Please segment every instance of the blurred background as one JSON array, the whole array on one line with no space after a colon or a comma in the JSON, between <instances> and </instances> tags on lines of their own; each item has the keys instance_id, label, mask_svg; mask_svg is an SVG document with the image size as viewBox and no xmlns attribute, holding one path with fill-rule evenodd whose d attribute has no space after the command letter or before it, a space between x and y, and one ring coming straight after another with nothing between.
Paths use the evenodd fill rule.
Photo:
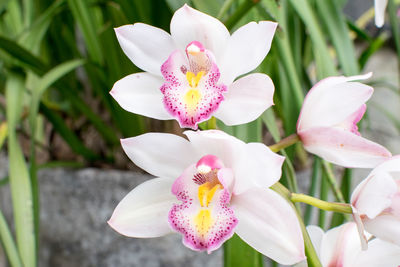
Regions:
<instances>
[{"instance_id":1,"label":"blurred background","mask_svg":"<svg viewBox=\"0 0 400 267\"><path fill-rule=\"evenodd\" d=\"M130 190L150 177L134 166L122 151L119 139L153 131L181 134L182 130L175 121L157 121L124 111L109 94L114 83L128 74L141 71L123 54L114 33L113 27L141 22L161 28L169 32L169 24L174 11L186 3L197 9L220 19L231 31L251 21L272 20L280 23L270 51L262 64L254 71L267 73L275 83L275 106L266 111L258 120L245 125L228 127L218 122L219 128L247 142L256 141L269 145L295 132L296 122L304 96L316 81L328 76L339 75L352 75L374 71L373 78L368 81L376 90L360 128L362 134L385 146L394 154L400 153L400 103L398 83L399 78L400 46L398 7L400 1L389 0L384 28L377 28L374 23L373 0L190 0L0 0L0 148L0 267L19 266L223 266L222 249L210 255L193 252L183 246L178 235L152 240L131 239L121 236L109 228L106 222L116 205ZM300 144L281 152L288 157L284 165L282 182L292 190L308 193L322 199L335 200L325 181L320 160L308 156ZM340 169L333 169L346 201L354 185L369 172ZM342 223L346 218L316 211L308 207L303 209L306 223L314 222L326 228Z\"/></svg>"}]
</instances>

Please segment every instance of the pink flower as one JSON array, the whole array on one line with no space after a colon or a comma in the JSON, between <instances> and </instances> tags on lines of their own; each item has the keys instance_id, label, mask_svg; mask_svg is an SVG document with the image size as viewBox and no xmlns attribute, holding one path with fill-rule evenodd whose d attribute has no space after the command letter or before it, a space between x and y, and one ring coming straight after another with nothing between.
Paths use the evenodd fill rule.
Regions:
<instances>
[{"instance_id":1,"label":"pink flower","mask_svg":"<svg viewBox=\"0 0 400 267\"><path fill-rule=\"evenodd\" d=\"M323 158L328 161L345 167L362 168L370 168L375 166L391 156L390 152L379 144L370 141L362 137L358 131L357 123L360 121L366 109L365 103L371 96L373 92L373 88L364 84L352 81L370 78L370 74L360 76L344 77L330 77L322 80L312 87L305 98L297 124L297 132L306 150Z\"/></svg>"},{"instance_id":2,"label":"pink flower","mask_svg":"<svg viewBox=\"0 0 400 267\"><path fill-rule=\"evenodd\" d=\"M126 153L134 163L148 172L160 178L150 180L133 189L117 206L109 222L110 226L123 235L134 237L159 237L175 231L183 236L183 244L194 250L211 252L217 249L235 233L255 249L282 264L292 264L305 259L303 240L300 227L295 213L288 202L268 187L277 182L281 175L281 168L284 158L270 151L265 145L258 143L245 143L220 131L213 130L198 132L189 131L185 132L189 140L171 134L151 133L122 140L122 145Z\"/></svg>"},{"instance_id":3,"label":"pink flower","mask_svg":"<svg viewBox=\"0 0 400 267\"><path fill-rule=\"evenodd\" d=\"M351 198L351 203L353 207L353 216L358 224L363 241L366 237L362 235L364 229L371 234L383 240L394 243L400 246L400 156L398 155L381 164L372 171L367 178L362 181L355 189Z\"/></svg>"},{"instance_id":4,"label":"pink flower","mask_svg":"<svg viewBox=\"0 0 400 267\"><path fill-rule=\"evenodd\" d=\"M330 230L324 233L322 229L317 226L308 226L307 229L322 265L325 267L396 267L400 264L400 248L390 243L377 239L369 240L369 249L363 252L355 223L350 222Z\"/></svg>"},{"instance_id":5,"label":"pink flower","mask_svg":"<svg viewBox=\"0 0 400 267\"><path fill-rule=\"evenodd\" d=\"M227 125L234 125L246 123L256 119L273 103L274 86L271 79L267 75L259 73L251 74L234 81L239 76L254 70L262 61L269 51L277 24L269 21L251 22L238 29L231 36L225 26L221 22L214 18L185 5L176 11L171 20L171 35L160 29L141 23L123 26L115 29L118 40L123 50L133 63L146 72L132 74L116 82L110 93L122 107L128 111L160 120L177 119L182 127L197 129L197 123L208 120L212 115L221 120Z\"/></svg>"},{"instance_id":6,"label":"pink flower","mask_svg":"<svg viewBox=\"0 0 400 267\"><path fill-rule=\"evenodd\" d=\"M388 3L388 0L374 0L375 8L375 23L377 27L382 27L384 23L384 20L385 10Z\"/></svg>"}]
</instances>

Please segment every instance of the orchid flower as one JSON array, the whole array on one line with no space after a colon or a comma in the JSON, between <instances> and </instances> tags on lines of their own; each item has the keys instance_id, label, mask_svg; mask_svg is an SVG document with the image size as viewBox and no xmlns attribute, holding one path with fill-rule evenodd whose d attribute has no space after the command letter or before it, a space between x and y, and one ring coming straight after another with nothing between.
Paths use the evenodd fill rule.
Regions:
<instances>
[{"instance_id":1,"label":"orchid flower","mask_svg":"<svg viewBox=\"0 0 400 267\"><path fill-rule=\"evenodd\" d=\"M267 75L259 73L250 74L234 81L236 77L247 73L255 69L263 60L269 51L277 23L267 21L251 22L243 26L230 35L226 27L216 19L185 5L174 13L170 24L171 35L160 29L141 23L123 26L115 29L118 40L124 52L134 64L146 72L131 74L116 82L110 93L125 110L138 114L161 120L176 119L182 127L197 129L199 123L207 120L213 116L221 120L227 125L234 125L246 123L256 119L269 107L273 104L274 84Z\"/></svg>"},{"instance_id":2,"label":"orchid flower","mask_svg":"<svg viewBox=\"0 0 400 267\"><path fill-rule=\"evenodd\" d=\"M306 228L323 267L397 267L400 263L400 247L394 245L379 239L374 239L369 242L369 249L365 251L362 250L360 240L358 236L357 227L355 223L350 222L332 229L324 233L320 227L316 226L309 226ZM306 262L303 262L295 266L307 266Z\"/></svg>"},{"instance_id":3,"label":"orchid flower","mask_svg":"<svg viewBox=\"0 0 400 267\"><path fill-rule=\"evenodd\" d=\"M400 154L381 164L372 171L367 178L362 181L355 189L352 195L351 200L353 211L353 216L359 227L361 236L364 243L366 238L362 234L364 229L371 234L383 240L394 243L400 246Z\"/></svg>"},{"instance_id":4,"label":"orchid flower","mask_svg":"<svg viewBox=\"0 0 400 267\"><path fill-rule=\"evenodd\" d=\"M377 27L382 27L384 23L384 20L385 10L388 3L388 0L376 0L374 1L375 11L375 23Z\"/></svg>"},{"instance_id":5,"label":"orchid flower","mask_svg":"<svg viewBox=\"0 0 400 267\"><path fill-rule=\"evenodd\" d=\"M373 88L364 84L353 81L366 79L370 77L371 73L365 75L348 77L330 77L322 80L311 88L305 98L297 124L297 132L306 150L321 157L330 162L347 167L370 168L375 166L392 155L387 149L380 145L363 138L358 131L357 123L361 120L366 109L365 103L371 96L373 92Z\"/></svg>"},{"instance_id":6,"label":"orchid flower","mask_svg":"<svg viewBox=\"0 0 400 267\"><path fill-rule=\"evenodd\" d=\"M119 203L108 223L119 233L132 237L158 237L173 232L181 234L183 238L183 244L193 250L211 252L217 249L235 233L256 250L283 264L293 264L305 258L303 240L299 223L294 211L284 198L268 188L278 181L281 175L281 166L285 158L274 153L261 143L245 143L221 131L211 130L209 131L185 131L189 141L176 135L159 133L150 133L122 140L123 149L134 163L151 174L160 177L148 181L136 187Z\"/></svg>"}]
</instances>

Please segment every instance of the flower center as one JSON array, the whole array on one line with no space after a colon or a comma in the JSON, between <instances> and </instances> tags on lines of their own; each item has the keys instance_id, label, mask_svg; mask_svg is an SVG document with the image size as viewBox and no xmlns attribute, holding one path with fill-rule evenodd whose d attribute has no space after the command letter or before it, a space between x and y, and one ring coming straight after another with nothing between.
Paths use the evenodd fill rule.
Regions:
<instances>
[{"instance_id":1,"label":"flower center","mask_svg":"<svg viewBox=\"0 0 400 267\"><path fill-rule=\"evenodd\" d=\"M174 204L169 214L169 221L172 228L184 235L184 244L195 250L206 250L210 252L218 248L222 243L233 235L233 231L238 221L235 216L233 209L229 205L231 194L228 188L231 180L220 170L225 168L222 162L218 157L211 155L206 155L199 160L196 165L192 165L186 169L184 173L177 179L172 187L172 191L182 203L180 204Z\"/></svg>"},{"instance_id":2,"label":"flower center","mask_svg":"<svg viewBox=\"0 0 400 267\"><path fill-rule=\"evenodd\" d=\"M224 100L223 94L227 89L226 85L218 83L220 73L215 61L214 56L211 51L208 51L199 41L193 41L186 46L184 54L177 50L173 52L161 67L161 71L164 78L165 82L160 89L164 97L163 102L167 111L179 121L181 127L185 127L197 129L197 124L209 119L214 111L218 109L220 102Z\"/></svg>"}]
</instances>

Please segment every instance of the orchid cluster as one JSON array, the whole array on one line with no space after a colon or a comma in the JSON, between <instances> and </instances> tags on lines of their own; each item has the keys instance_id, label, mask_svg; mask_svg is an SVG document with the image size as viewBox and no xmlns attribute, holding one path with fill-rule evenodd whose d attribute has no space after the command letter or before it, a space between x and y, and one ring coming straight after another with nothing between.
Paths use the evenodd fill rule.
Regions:
<instances>
[{"instance_id":1,"label":"orchid cluster","mask_svg":"<svg viewBox=\"0 0 400 267\"><path fill-rule=\"evenodd\" d=\"M176 119L181 127L191 129L184 132L185 137L163 133L149 133L121 140L124 151L136 165L156 177L134 188L117 206L108 223L114 229L125 236L141 238L159 237L173 232L181 235L183 244L192 250L212 252L236 234L256 250L281 264L307 265L306 250L314 249L322 266L400 266L400 156L394 156L383 146L362 137L357 127L366 110L366 101L372 96L373 88L358 81L370 78L371 74L349 77L330 77L322 80L312 87L305 98L298 121L294 140L300 140L307 151L337 165L352 168L375 168L367 178L356 187L351 199L351 204L331 203L331 210L344 205L355 220L326 232L314 226L307 227L314 248L303 241L309 237L290 196L275 188L280 179L285 158L261 143L246 143L217 129L198 130L200 123L218 119L226 125L238 125L253 121L273 104L274 84L266 74L250 73L263 61L270 49L277 23L268 21L252 22L240 27L232 35L220 21L184 4L172 17L169 33L157 28L141 23L119 27L115 31L122 49L132 62L146 72L132 74L116 82L110 93L123 108L134 113L161 120ZM281 148L291 145L283 142Z\"/></svg>"}]
</instances>

